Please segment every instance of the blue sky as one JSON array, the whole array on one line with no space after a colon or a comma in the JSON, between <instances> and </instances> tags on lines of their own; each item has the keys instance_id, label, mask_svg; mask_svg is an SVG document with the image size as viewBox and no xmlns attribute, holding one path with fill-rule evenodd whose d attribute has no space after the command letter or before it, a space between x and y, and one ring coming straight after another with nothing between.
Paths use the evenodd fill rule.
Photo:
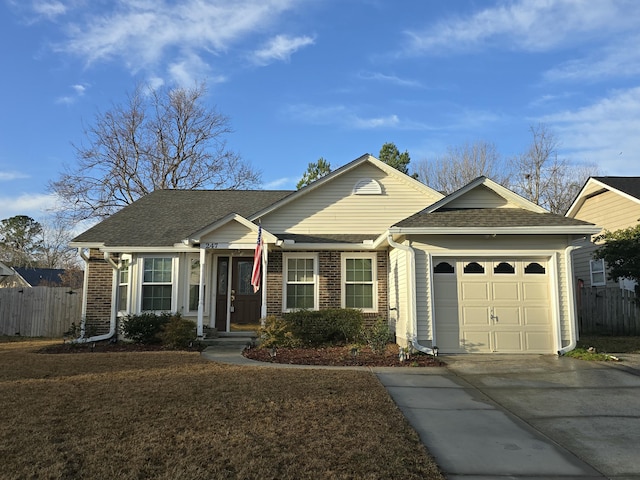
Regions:
<instances>
[{"instance_id":1,"label":"blue sky","mask_svg":"<svg viewBox=\"0 0 640 480\"><path fill-rule=\"evenodd\" d=\"M47 194L47 183L76 160L73 145L83 141L83 125L92 124L96 114L124 101L137 83L192 86L194 81L206 81L209 88L208 102L230 118L234 131L227 144L262 172L263 188L294 188L309 163L324 156L334 169L366 153L377 155L384 142L394 142L401 151L409 150L413 165L444 153L447 148L478 140L494 143L505 159L524 151L531 142L530 126L544 122L560 140L560 156L575 164L596 164L605 175L640 175L640 3L635 0L445 1L395 0L0 0L0 45L4 67L0 80L0 219L23 214L42 219L45 209L56 201Z\"/></svg>"}]
</instances>

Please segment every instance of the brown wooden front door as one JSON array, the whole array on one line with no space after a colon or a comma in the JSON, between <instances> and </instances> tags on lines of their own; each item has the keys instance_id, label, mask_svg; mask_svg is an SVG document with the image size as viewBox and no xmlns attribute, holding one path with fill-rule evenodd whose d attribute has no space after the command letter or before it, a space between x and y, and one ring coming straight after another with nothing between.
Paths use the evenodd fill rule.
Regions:
<instances>
[{"instance_id":1,"label":"brown wooden front door","mask_svg":"<svg viewBox=\"0 0 640 480\"><path fill-rule=\"evenodd\" d=\"M261 313L261 291L254 292L251 283L251 276L253 265L253 257L231 257L231 304L230 331L254 330L259 326ZM229 257L219 257L217 267L216 327L220 331L226 331L226 326L228 298L228 275Z\"/></svg>"}]
</instances>

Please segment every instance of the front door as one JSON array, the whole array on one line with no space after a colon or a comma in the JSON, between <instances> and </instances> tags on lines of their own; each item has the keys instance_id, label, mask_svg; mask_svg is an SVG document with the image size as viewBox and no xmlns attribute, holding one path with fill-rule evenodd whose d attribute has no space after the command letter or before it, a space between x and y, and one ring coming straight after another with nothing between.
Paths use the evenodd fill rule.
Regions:
<instances>
[{"instance_id":1,"label":"front door","mask_svg":"<svg viewBox=\"0 0 640 480\"><path fill-rule=\"evenodd\" d=\"M230 288L227 279L229 272L229 257L218 257L217 272L216 319L216 328L220 331L227 331L227 312L230 311L230 331L256 330L260 326L261 306L261 291L255 292L251 283L251 278L253 266L253 257L231 257Z\"/></svg>"}]
</instances>

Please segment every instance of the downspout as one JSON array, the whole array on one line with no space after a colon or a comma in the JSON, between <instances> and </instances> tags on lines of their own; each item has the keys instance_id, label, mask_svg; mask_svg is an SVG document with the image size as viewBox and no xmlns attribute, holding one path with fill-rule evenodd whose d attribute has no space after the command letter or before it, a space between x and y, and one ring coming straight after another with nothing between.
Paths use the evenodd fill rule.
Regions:
<instances>
[{"instance_id":1,"label":"downspout","mask_svg":"<svg viewBox=\"0 0 640 480\"><path fill-rule=\"evenodd\" d=\"M94 342L111 339L116 334L116 322L117 312L112 304L109 333L89 337L85 337L86 307L86 300L88 280L88 265L89 257L81 253L81 256L87 264L87 271L84 280L83 305L81 334L79 338L70 341L73 343L85 343ZM115 263L108 252L104 252L104 258L112 267L116 272L120 270L121 265ZM119 275L114 275L116 279L116 283L112 290L117 292L117 284L119 281Z\"/></svg>"},{"instance_id":2,"label":"downspout","mask_svg":"<svg viewBox=\"0 0 640 480\"><path fill-rule=\"evenodd\" d=\"M419 351L430 355L437 356L438 352L437 348L430 348L419 344L417 336L417 307L415 283L416 262L415 257L415 252L413 248L407 245L401 244L394 241L391 234L388 234L387 240L390 246L404 251L408 253L410 257L409 266L409 270L407 275L409 294L409 306L408 310L410 315L410 321L412 330L410 342L412 347Z\"/></svg>"},{"instance_id":3,"label":"downspout","mask_svg":"<svg viewBox=\"0 0 640 480\"><path fill-rule=\"evenodd\" d=\"M573 251L579 248L579 246L571 245L565 249L565 269L568 282L567 281L568 286L569 310L569 314L570 320L569 324L570 328L570 344L558 350L558 355L561 356L576 348L577 340L577 318L575 308L575 293L573 281L573 266L571 256ZM559 340L561 346L561 334Z\"/></svg>"}]
</instances>

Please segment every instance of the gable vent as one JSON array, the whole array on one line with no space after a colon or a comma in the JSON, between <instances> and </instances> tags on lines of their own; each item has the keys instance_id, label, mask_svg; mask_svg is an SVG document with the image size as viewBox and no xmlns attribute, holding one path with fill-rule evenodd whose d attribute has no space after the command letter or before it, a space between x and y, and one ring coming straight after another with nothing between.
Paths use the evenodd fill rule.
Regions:
<instances>
[{"instance_id":1,"label":"gable vent","mask_svg":"<svg viewBox=\"0 0 640 480\"><path fill-rule=\"evenodd\" d=\"M380 184L375 180L370 178L366 178L358 181L355 185L353 189L353 193L357 195L378 195L382 194L382 189Z\"/></svg>"}]
</instances>

